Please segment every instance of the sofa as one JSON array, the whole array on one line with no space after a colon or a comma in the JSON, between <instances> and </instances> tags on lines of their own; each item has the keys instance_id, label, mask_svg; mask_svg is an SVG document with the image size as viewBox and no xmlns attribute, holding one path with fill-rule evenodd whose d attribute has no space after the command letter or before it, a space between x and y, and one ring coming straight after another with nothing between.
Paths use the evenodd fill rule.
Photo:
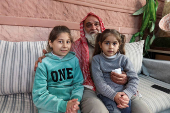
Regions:
<instances>
[{"instance_id":1,"label":"sofa","mask_svg":"<svg viewBox=\"0 0 170 113\"><path fill-rule=\"evenodd\" d=\"M1 50L0 58L0 113L34 113L38 112L32 101L32 95L31 93L35 74L34 70L34 66L35 62L38 58L38 57L43 55L42 50L46 48L47 43L46 41L26 42L12 42L0 40L0 52ZM170 61L157 60L153 59L143 58L143 48L144 40L132 43L125 43L126 56L131 60L135 70L138 73L140 82L139 81L138 91L141 98L146 105L150 108L153 113L170 113L170 94L164 92L151 87L154 84L156 84L166 88L170 89L170 75L169 71L170 67ZM138 113L138 111L135 112Z\"/></svg>"}]
</instances>

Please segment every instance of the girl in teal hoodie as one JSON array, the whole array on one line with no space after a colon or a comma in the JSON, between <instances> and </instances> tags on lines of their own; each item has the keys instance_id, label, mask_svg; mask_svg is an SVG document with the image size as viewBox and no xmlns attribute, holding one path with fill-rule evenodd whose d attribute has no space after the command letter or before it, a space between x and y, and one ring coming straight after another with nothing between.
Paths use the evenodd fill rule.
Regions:
<instances>
[{"instance_id":1,"label":"girl in teal hoodie","mask_svg":"<svg viewBox=\"0 0 170 113\"><path fill-rule=\"evenodd\" d=\"M77 58L73 52L70 52L71 45L72 41L70 33L70 30L65 26L58 26L54 27L49 36L47 48L52 50L52 51L44 55L46 56L42 61L42 63L39 63L37 68L36 70L33 88L32 93L33 97L33 101L35 105L38 109L39 113L64 113L64 112L68 113L70 112L75 113L80 112L79 107L80 101L82 98L84 88L82 84L83 84L83 76L80 68L78 59Z\"/></svg>"}]
</instances>

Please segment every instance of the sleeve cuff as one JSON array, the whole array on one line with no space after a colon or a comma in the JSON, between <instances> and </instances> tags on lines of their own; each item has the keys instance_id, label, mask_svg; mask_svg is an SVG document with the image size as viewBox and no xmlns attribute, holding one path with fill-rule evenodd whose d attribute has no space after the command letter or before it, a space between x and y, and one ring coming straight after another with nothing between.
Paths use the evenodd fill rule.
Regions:
<instances>
[{"instance_id":1,"label":"sleeve cuff","mask_svg":"<svg viewBox=\"0 0 170 113\"><path fill-rule=\"evenodd\" d=\"M71 97L71 99L78 99L79 103L81 101L82 97L78 96L74 95L76 96Z\"/></svg>"},{"instance_id":2,"label":"sleeve cuff","mask_svg":"<svg viewBox=\"0 0 170 113\"><path fill-rule=\"evenodd\" d=\"M126 94L129 98L130 100L131 98L131 97L135 94L131 93L132 92L127 90L129 89L126 89L122 92L126 93Z\"/></svg>"},{"instance_id":3,"label":"sleeve cuff","mask_svg":"<svg viewBox=\"0 0 170 113\"><path fill-rule=\"evenodd\" d=\"M64 112L66 112L67 102L69 101L61 101L60 105L59 106L59 111Z\"/></svg>"},{"instance_id":4,"label":"sleeve cuff","mask_svg":"<svg viewBox=\"0 0 170 113\"><path fill-rule=\"evenodd\" d=\"M113 102L115 97L117 93L117 91L113 96Z\"/></svg>"}]
</instances>

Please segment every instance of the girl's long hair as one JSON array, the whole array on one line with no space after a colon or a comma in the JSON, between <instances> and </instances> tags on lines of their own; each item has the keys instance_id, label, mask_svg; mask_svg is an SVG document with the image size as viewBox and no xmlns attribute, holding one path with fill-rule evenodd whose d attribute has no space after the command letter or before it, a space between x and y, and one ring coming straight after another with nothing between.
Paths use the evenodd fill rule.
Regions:
<instances>
[{"instance_id":1,"label":"girl's long hair","mask_svg":"<svg viewBox=\"0 0 170 113\"><path fill-rule=\"evenodd\" d=\"M119 43L119 51L121 54L125 54L125 49L124 48L126 40L125 35L120 34L117 30L113 29L106 29L102 32L104 33L99 33L96 39L95 45L95 49L93 55L94 56L101 53L102 51L100 47L99 42L102 44L103 42L107 37L112 35L115 36Z\"/></svg>"}]
</instances>

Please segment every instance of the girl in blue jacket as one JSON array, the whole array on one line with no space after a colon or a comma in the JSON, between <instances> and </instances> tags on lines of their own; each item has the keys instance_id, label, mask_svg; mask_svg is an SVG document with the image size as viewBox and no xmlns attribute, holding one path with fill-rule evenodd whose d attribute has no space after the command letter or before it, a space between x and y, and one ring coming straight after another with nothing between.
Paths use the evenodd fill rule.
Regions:
<instances>
[{"instance_id":1,"label":"girl in blue jacket","mask_svg":"<svg viewBox=\"0 0 170 113\"><path fill-rule=\"evenodd\" d=\"M77 58L73 52L70 52L71 45L72 41L70 31L66 26L58 26L54 27L49 36L47 48L52 50L52 51L44 55L46 56L42 61L42 63L39 63L37 68L36 70L33 88L32 93L33 97L33 101L35 105L38 109L39 113L64 113L64 112L68 113L70 112L75 113L80 112L79 107L80 101L82 98L84 88L82 84L83 84L83 76L80 68L78 59Z\"/></svg>"}]
</instances>

